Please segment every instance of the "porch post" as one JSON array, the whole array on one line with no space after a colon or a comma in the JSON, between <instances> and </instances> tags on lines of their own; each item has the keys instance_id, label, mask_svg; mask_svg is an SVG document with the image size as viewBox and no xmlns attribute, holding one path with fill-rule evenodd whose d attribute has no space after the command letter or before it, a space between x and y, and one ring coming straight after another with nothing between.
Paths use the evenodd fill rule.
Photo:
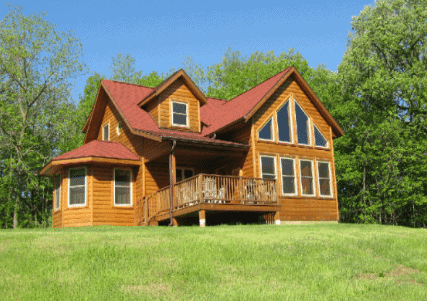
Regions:
<instances>
[{"instance_id":1,"label":"porch post","mask_svg":"<svg viewBox=\"0 0 427 301\"><path fill-rule=\"evenodd\" d=\"M200 210L199 213L199 223L200 227L205 227L206 223L206 215L205 210Z\"/></svg>"},{"instance_id":2,"label":"porch post","mask_svg":"<svg viewBox=\"0 0 427 301\"><path fill-rule=\"evenodd\" d=\"M173 140L173 142L170 153L169 158L169 167L170 187L170 196L169 194L170 202L170 222L169 226L173 226L174 224L173 217L174 197L174 186L176 182L176 160L175 156L176 140Z\"/></svg>"},{"instance_id":3,"label":"porch post","mask_svg":"<svg viewBox=\"0 0 427 301\"><path fill-rule=\"evenodd\" d=\"M274 218L275 219L275 223L276 225L280 225L281 224L280 217L280 211L276 211Z\"/></svg>"}]
</instances>

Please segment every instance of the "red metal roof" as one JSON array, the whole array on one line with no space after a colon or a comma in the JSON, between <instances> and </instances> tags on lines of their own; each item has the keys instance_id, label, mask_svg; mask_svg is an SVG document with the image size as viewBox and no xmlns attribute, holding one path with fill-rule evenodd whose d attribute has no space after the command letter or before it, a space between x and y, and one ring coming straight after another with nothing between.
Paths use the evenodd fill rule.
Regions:
<instances>
[{"instance_id":1,"label":"red metal roof","mask_svg":"<svg viewBox=\"0 0 427 301\"><path fill-rule=\"evenodd\" d=\"M93 141L83 145L80 147L56 157L52 161L71 159L81 158L88 157L96 157L118 159L137 160L141 159L130 150L121 143L114 142L93 140Z\"/></svg>"}]
</instances>

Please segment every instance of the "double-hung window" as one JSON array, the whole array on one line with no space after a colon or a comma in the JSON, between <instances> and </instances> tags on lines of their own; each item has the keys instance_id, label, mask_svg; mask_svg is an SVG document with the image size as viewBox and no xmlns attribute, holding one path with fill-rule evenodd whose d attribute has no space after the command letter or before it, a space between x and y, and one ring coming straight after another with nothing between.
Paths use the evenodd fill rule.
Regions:
<instances>
[{"instance_id":1,"label":"double-hung window","mask_svg":"<svg viewBox=\"0 0 427 301\"><path fill-rule=\"evenodd\" d=\"M296 189L295 168L295 160L292 158L281 158L281 164L282 186L282 191L283 195L296 195L297 191Z\"/></svg>"},{"instance_id":2,"label":"double-hung window","mask_svg":"<svg viewBox=\"0 0 427 301\"><path fill-rule=\"evenodd\" d=\"M328 162L322 162L318 161L317 163L318 169L318 174L319 194L321 196L332 196L331 181L330 163Z\"/></svg>"},{"instance_id":3,"label":"double-hung window","mask_svg":"<svg viewBox=\"0 0 427 301\"><path fill-rule=\"evenodd\" d=\"M105 141L109 141L109 124L108 122L105 126L104 124L103 131L103 140Z\"/></svg>"},{"instance_id":4,"label":"double-hung window","mask_svg":"<svg viewBox=\"0 0 427 301\"><path fill-rule=\"evenodd\" d=\"M119 206L132 206L132 174L131 170L123 169L114 169L114 205Z\"/></svg>"},{"instance_id":5,"label":"double-hung window","mask_svg":"<svg viewBox=\"0 0 427 301\"><path fill-rule=\"evenodd\" d=\"M82 206L86 206L86 168L84 167L82 168L77 168L69 169L69 198L68 205L69 207Z\"/></svg>"},{"instance_id":6,"label":"double-hung window","mask_svg":"<svg viewBox=\"0 0 427 301\"><path fill-rule=\"evenodd\" d=\"M262 155L260 159L261 161L261 177L264 179L276 179L276 172L275 168L276 164L275 157L273 156L268 156Z\"/></svg>"},{"instance_id":7,"label":"double-hung window","mask_svg":"<svg viewBox=\"0 0 427 301\"><path fill-rule=\"evenodd\" d=\"M301 194L304 196L314 196L315 194L314 190L313 167L313 161L311 160L300 160L300 168Z\"/></svg>"},{"instance_id":8,"label":"double-hung window","mask_svg":"<svg viewBox=\"0 0 427 301\"><path fill-rule=\"evenodd\" d=\"M59 172L55 177L54 179L55 185L55 210L59 210L60 208L60 194L61 180L61 176Z\"/></svg>"},{"instance_id":9,"label":"double-hung window","mask_svg":"<svg viewBox=\"0 0 427 301\"><path fill-rule=\"evenodd\" d=\"M172 101L171 103L172 109L172 125L176 126L187 127L188 127L188 105L187 103L177 102Z\"/></svg>"}]
</instances>

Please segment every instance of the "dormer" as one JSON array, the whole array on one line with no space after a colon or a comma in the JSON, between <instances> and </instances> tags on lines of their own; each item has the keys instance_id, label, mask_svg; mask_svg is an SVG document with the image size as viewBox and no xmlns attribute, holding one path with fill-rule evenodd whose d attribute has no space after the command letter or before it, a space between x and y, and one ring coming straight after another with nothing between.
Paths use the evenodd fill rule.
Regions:
<instances>
[{"instance_id":1,"label":"dormer","mask_svg":"<svg viewBox=\"0 0 427 301\"><path fill-rule=\"evenodd\" d=\"M181 69L175 73L156 88L138 104L142 109L146 110L157 124L159 128L201 133L200 107L208 102L203 94L185 72Z\"/></svg>"}]
</instances>

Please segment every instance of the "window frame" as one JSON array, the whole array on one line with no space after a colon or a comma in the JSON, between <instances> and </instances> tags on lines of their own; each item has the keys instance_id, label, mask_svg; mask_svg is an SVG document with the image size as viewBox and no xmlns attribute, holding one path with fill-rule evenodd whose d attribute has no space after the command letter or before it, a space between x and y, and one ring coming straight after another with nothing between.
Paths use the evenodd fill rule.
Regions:
<instances>
[{"instance_id":1,"label":"window frame","mask_svg":"<svg viewBox=\"0 0 427 301\"><path fill-rule=\"evenodd\" d=\"M296 138L296 145L312 146L312 139L311 126L312 124L311 119L309 116L301 106L295 98L294 101L294 110L295 120ZM308 134L307 140L308 138L308 144L300 143L298 137L298 126L296 110L296 105L298 105L307 118L308 120L307 128Z\"/></svg>"},{"instance_id":2,"label":"window frame","mask_svg":"<svg viewBox=\"0 0 427 301\"><path fill-rule=\"evenodd\" d=\"M189 178L185 178L184 180L185 170L191 170L193 174L192 177L195 175L195 171L194 168L188 167L176 167L176 171L179 170L181 170L183 178L181 181L183 181ZM177 184L178 182L176 178L178 177L176 177L177 173L175 173L175 178Z\"/></svg>"},{"instance_id":3,"label":"window frame","mask_svg":"<svg viewBox=\"0 0 427 301\"><path fill-rule=\"evenodd\" d=\"M87 206L87 188L88 190L87 183L87 167L85 166L81 167L79 167L69 168L68 173L68 206L69 208L78 207L83 207ZM70 188L71 190L70 182L71 178L70 176L70 172L71 170L75 170L77 169L84 169L85 171L85 181L84 188L85 186L84 193L85 197L84 200L85 200L84 204L77 204L71 205L70 202ZM77 187L81 187L82 185L78 186L74 186Z\"/></svg>"},{"instance_id":4,"label":"window frame","mask_svg":"<svg viewBox=\"0 0 427 301\"><path fill-rule=\"evenodd\" d=\"M113 206L118 207L132 207L133 205L133 173L131 168L114 168L113 173ZM129 185L130 193L130 203L128 204L116 204L116 198L115 200L116 193L115 189L116 189L116 180L115 178L116 170L125 170L130 172L130 187ZM123 186L117 186L118 187L122 187L123 189Z\"/></svg>"},{"instance_id":5,"label":"window frame","mask_svg":"<svg viewBox=\"0 0 427 301\"><path fill-rule=\"evenodd\" d=\"M263 155L261 154L259 155L260 159L260 178L263 179L262 164L262 158L265 157L273 158L274 174L275 178L274 178L277 182L277 169L276 156L272 155Z\"/></svg>"},{"instance_id":6,"label":"window frame","mask_svg":"<svg viewBox=\"0 0 427 301\"><path fill-rule=\"evenodd\" d=\"M171 125L173 126L189 128L189 104L185 102L179 101L175 101L175 100L170 102L171 118ZM173 108L173 103L182 104L186 106L186 123L185 125L181 124L175 124L174 121L174 114L185 115L181 113L174 113Z\"/></svg>"},{"instance_id":7,"label":"window frame","mask_svg":"<svg viewBox=\"0 0 427 301\"><path fill-rule=\"evenodd\" d=\"M326 138L316 125L313 122L313 134L314 146L318 148L329 149L329 142L327 138L326 140ZM315 128L316 128L326 141L326 145L325 147L323 146L316 145Z\"/></svg>"},{"instance_id":8,"label":"window frame","mask_svg":"<svg viewBox=\"0 0 427 301\"><path fill-rule=\"evenodd\" d=\"M328 198L333 198L334 196L332 182L332 177L331 162L329 161L325 161L321 160L317 161L316 159L317 174L317 178L318 186L319 197ZM329 180L329 187L331 194L329 195L321 195L320 182L321 177L320 179L319 167L319 163L326 163L328 164ZM326 178L321 178L324 179Z\"/></svg>"},{"instance_id":9,"label":"window frame","mask_svg":"<svg viewBox=\"0 0 427 301\"><path fill-rule=\"evenodd\" d=\"M105 141L110 141L110 124L109 122L105 124L102 128L102 140ZM108 127L107 135L108 135L107 139L105 139L105 128Z\"/></svg>"},{"instance_id":10,"label":"window frame","mask_svg":"<svg viewBox=\"0 0 427 301\"><path fill-rule=\"evenodd\" d=\"M280 157L280 165L281 183L281 191L283 196L297 196L298 194L297 178L296 167L296 158L288 157ZM284 177L282 169L282 159L286 159L291 160L293 161L294 179L294 193L285 193L283 187L283 177ZM285 176L289 177L290 176L285 175Z\"/></svg>"},{"instance_id":11,"label":"window frame","mask_svg":"<svg viewBox=\"0 0 427 301\"><path fill-rule=\"evenodd\" d=\"M290 98L289 98L275 111L276 116L277 124L276 122L277 128L277 141L280 143L290 144L294 144L293 124L293 120L292 116L293 108L291 99L294 101L296 101L294 99ZM279 121L278 123L279 118L278 113L289 101L288 120L289 120L290 134L290 141L281 141L280 138L279 131L280 133L279 126Z\"/></svg>"},{"instance_id":12,"label":"window frame","mask_svg":"<svg viewBox=\"0 0 427 301\"><path fill-rule=\"evenodd\" d=\"M258 133L258 140L263 141L275 142L274 125L274 119L272 115L258 130L257 135ZM271 139L265 139L260 137L260 131L264 129L268 122L270 122L271 120L271 129L270 127L271 133Z\"/></svg>"},{"instance_id":13,"label":"window frame","mask_svg":"<svg viewBox=\"0 0 427 301\"><path fill-rule=\"evenodd\" d=\"M61 172L60 172L56 174L54 178L55 189L55 193L54 198L55 198L54 203L54 210L57 211L61 209L61 187L62 181ZM59 175L59 185L57 189L56 184L57 186L57 178ZM56 206L57 201L58 199L58 206ZM58 188L59 189L59 194L57 192ZM57 197L57 193L59 195L59 197Z\"/></svg>"},{"instance_id":14,"label":"window frame","mask_svg":"<svg viewBox=\"0 0 427 301\"><path fill-rule=\"evenodd\" d=\"M301 159L300 157L299 162L299 177L301 193L301 196L310 197L316 197L315 177L314 164L314 159ZM303 191L303 183L302 179L303 179L301 167L301 162L303 161L307 161L311 163L312 179L312 188L313 194L304 194Z\"/></svg>"}]
</instances>

